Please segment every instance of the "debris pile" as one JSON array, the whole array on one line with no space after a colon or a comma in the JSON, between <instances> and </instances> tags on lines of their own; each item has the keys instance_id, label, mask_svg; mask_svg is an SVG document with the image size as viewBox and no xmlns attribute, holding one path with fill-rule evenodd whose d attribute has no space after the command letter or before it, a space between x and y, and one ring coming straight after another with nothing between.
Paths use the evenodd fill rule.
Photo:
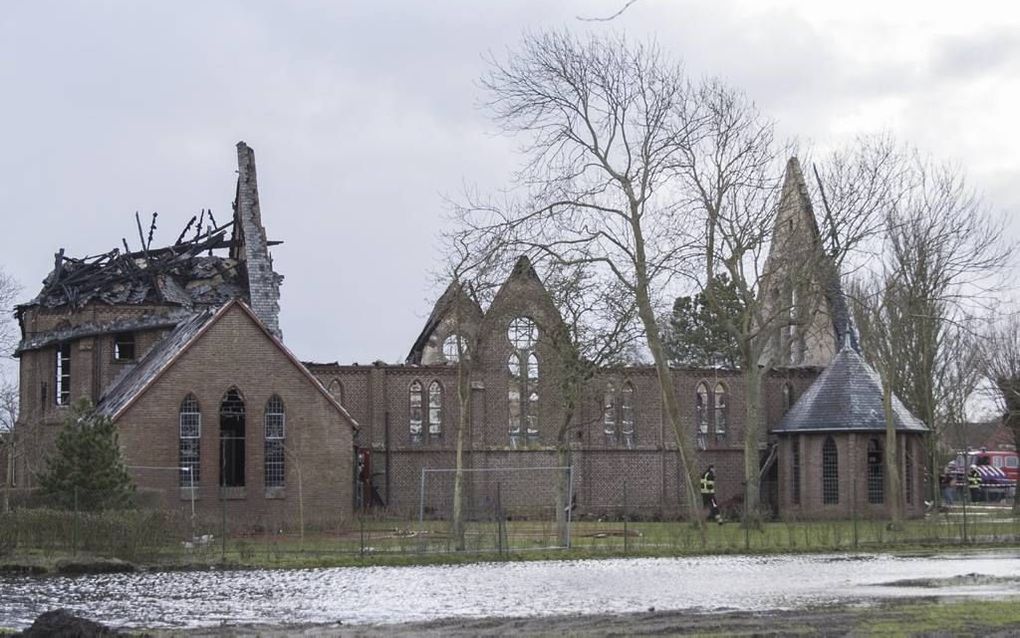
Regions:
<instances>
[{"instance_id":1,"label":"debris pile","mask_svg":"<svg viewBox=\"0 0 1020 638\"><path fill-rule=\"evenodd\" d=\"M122 239L123 249L117 248L100 255L78 258L65 256L63 248L56 254L54 268L44 281L42 292L25 306L38 305L51 308L66 306L77 309L92 301L99 301L109 304L169 303L186 307L220 304L245 292L245 280L238 272L239 261L232 254L225 256L212 254L216 249L233 249L235 242L232 234L227 236L234 226L234 220L216 227L211 211L207 212L210 222L203 232L207 211L203 210L200 216L193 216L173 246L152 249L151 242L155 227L155 213L147 238L143 234L136 214L142 251L131 251L126 240ZM194 229L191 239L184 238Z\"/></svg>"}]
</instances>

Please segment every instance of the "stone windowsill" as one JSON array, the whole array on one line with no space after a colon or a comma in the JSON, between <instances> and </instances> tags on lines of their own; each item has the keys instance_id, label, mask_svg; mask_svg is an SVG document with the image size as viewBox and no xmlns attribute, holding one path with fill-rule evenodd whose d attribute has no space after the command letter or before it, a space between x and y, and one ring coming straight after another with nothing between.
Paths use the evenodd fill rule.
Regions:
<instances>
[{"instance_id":1,"label":"stone windowsill","mask_svg":"<svg viewBox=\"0 0 1020 638\"><path fill-rule=\"evenodd\" d=\"M224 500L242 500L246 498L246 488L242 485L237 487L220 487L220 498Z\"/></svg>"}]
</instances>

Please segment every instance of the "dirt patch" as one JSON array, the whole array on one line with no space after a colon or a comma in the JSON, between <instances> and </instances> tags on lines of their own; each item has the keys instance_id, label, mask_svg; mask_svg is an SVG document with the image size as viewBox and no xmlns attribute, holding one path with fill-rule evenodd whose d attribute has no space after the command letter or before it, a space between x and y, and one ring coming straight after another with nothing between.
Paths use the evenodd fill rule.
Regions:
<instances>
[{"instance_id":1,"label":"dirt patch","mask_svg":"<svg viewBox=\"0 0 1020 638\"><path fill-rule=\"evenodd\" d=\"M92 638L126 636L99 623L77 616L65 609L58 609L41 614L30 627L20 634L14 635L29 638Z\"/></svg>"},{"instance_id":2,"label":"dirt patch","mask_svg":"<svg viewBox=\"0 0 1020 638\"><path fill-rule=\"evenodd\" d=\"M862 604L818 607L800 610L757 612L741 612L721 610L681 611L650 611L633 614L575 615L544 617L463 619L446 619L427 622L381 625L345 625L341 624L290 626L238 626L180 632L154 632L159 636L212 636L263 637L342 635L346 638L359 637L363 638L424 636L430 638L450 637L454 638L508 636L597 636L601 637L665 635L672 636L778 636L801 635L842 636L869 634L878 623L901 628L892 632L897 635L910 635L918 606L932 604L928 598L877 604ZM1011 623L990 625L974 620L952 626L952 634L1013 635L1020 629L1020 612Z\"/></svg>"}]
</instances>

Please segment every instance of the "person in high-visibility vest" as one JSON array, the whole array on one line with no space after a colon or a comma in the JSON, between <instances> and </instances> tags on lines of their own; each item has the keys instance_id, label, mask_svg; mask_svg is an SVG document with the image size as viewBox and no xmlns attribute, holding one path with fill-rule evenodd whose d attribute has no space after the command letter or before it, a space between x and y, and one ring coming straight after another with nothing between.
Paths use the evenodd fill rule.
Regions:
<instances>
[{"instance_id":1,"label":"person in high-visibility vest","mask_svg":"<svg viewBox=\"0 0 1020 638\"><path fill-rule=\"evenodd\" d=\"M968 473L968 484L971 500L973 502L980 500L981 494L981 476L977 469L977 465L972 465Z\"/></svg>"},{"instance_id":2,"label":"person in high-visibility vest","mask_svg":"<svg viewBox=\"0 0 1020 638\"><path fill-rule=\"evenodd\" d=\"M700 484L700 491L702 496L703 506L709 510L708 520L717 520L721 525L722 519L715 496L715 480L714 465L709 465L708 469L701 475Z\"/></svg>"}]
</instances>

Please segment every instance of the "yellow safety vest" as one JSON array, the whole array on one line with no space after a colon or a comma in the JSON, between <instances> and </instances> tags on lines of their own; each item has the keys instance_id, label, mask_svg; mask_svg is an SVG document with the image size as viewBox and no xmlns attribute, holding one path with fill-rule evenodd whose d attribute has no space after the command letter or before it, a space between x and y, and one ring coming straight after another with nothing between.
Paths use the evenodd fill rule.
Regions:
<instances>
[{"instance_id":1,"label":"yellow safety vest","mask_svg":"<svg viewBox=\"0 0 1020 638\"><path fill-rule=\"evenodd\" d=\"M714 485L714 480L710 478L707 473L702 475L700 483L701 483L701 494L714 494L715 490Z\"/></svg>"},{"instance_id":2,"label":"yellow safety vest","mask_svg":"<svg viewBox=\"0 0 1020 638\"><path fill-rule=\"evenodd\" d=\"M980 487L981 483L981 477L977 472L972 470L968 475L968 483L970 488L976 488Z\"/></svg>"}]
</instances>

